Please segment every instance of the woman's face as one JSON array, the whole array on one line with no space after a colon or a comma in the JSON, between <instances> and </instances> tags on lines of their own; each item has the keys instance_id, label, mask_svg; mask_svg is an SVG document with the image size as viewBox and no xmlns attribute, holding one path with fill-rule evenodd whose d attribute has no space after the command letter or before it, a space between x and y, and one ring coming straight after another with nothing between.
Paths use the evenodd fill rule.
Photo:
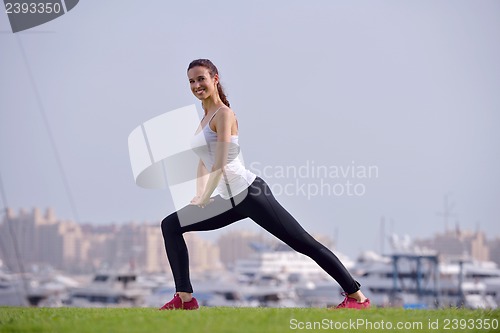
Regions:
<instances>
[{"instance_id":1,"label":"woman's face","mask_svg":"<svg viewBox=\"0 0 500 333\"><path fill-rule=\"evenodd\" d=\"M218 80L218 76L217 74L212 78L207 68L202 66L197 66L188 70L188 75L190 86L192 92L198 99L203 100L211 96L215 91Z\"/></svg>"}]
</instances>

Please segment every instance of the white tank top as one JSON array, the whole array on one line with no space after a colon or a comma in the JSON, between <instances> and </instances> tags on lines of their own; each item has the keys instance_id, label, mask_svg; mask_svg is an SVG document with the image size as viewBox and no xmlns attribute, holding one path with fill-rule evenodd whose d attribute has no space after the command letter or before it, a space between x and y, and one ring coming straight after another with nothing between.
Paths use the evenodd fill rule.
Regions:
<instances>
[{"instance_id":1,"label":"white tank top","mask_svg":"<svg viewBox=\"0 0 500 333\"><path fill-rule=\"evenodd\" d=\"M228 150L228 161L224 168L222 177L217 187L217 191L223 199L230 199L248 188L255 179L256 175L245 168L238 140L238 135L232 135ZM193 150L200 158L210 173L215 161L215 156L217 140L217 133L210 128L210 123L214 116L221 109L219 108L214 113L208 122L199 132L195 134L191 141L191 146Z\"/></svg>"}]
</instances>

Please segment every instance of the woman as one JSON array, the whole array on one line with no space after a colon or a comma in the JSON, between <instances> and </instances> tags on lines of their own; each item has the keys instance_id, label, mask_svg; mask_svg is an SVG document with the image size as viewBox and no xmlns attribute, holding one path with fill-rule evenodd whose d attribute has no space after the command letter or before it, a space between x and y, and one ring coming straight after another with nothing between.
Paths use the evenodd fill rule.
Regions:
<instances>
[{"instance_id":1,"label":"woman","mask_svg":"<svg viewBox=\"0 0 500 333\"><path fill-rule=\"evenodd\" d=\"M198 303L192 295L193 291L189 276L188 252L183 236L183 232L214 230L248 217L295 250L310 257L338 282L344 290L345 300L336 308L352 308L361 309L370 307L370 302L359 289L360 285L353 278L335 255L306 232L292 216L275 199L265 181L245 168L239 157L238 134L238 123L219 81L218 70L210 60L200 59L190 62L187 72L192 93L201 101L205 114L192 141L193 150L200 156L198 171L196 196L192 199L191 204L167 216L161 224L167 254L175 282L176 292L173 299L159 309L198 309ZM212 197L217 188L219 195Z\"/></svg>"}]
</instances>

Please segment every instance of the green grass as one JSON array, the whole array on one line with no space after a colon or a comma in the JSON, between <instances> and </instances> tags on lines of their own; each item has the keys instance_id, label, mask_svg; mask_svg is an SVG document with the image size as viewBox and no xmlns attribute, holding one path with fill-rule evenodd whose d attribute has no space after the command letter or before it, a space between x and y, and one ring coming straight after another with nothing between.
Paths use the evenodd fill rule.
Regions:
<instances>
[{"instance_id":1,"label":"green grass","mask_svg":"<svg viewBox=\"0 0 500 333\"><path fill-rule=\"evenodd\" d=\"M376 309L364 310L336 310L301 308L282 309L270 308L203 308L198 311L160 311L149 308L40 308L0 307L0 332L69 332L73 333L86 332L120 333L145 332L163 333L170 332L208 332L212 333L223 332L324 332L491 332L500 332L500 310L471 310L457 309L435 310ZM335 328L335 323L349 325L350 321L355 323L363 321L369 325L385 325L385 328L369 329L362 325L345 329ZM498 329L479 329L478 325L497 320ZM409 325L423 325L412 329L396 329L397 322ZM319 327L302 328L298 325L314 325L314 321L325 326ZM429 329L429 320L439 325L438 329ZM387 329L388 321L393 325L393 329ZM470 325L461 330L460 324ZM447 320L449 329L444 329Z\"/></svg>"}]
</instances>

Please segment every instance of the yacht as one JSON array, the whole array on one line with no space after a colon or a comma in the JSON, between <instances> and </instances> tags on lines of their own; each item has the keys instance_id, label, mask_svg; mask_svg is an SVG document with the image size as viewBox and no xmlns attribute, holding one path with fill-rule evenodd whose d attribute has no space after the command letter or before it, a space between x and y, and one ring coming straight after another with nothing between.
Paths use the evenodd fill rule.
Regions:
<instances>
[{"instance_id":1,"label":"yacht","mask_svg":"<svg viewBox=\"0 0 500 333\"><path fill-rule=\"evenodd\" d=\"M67 292L69 288L73 288L79 286L78 282L51 269L34 270L26 273L11 273L0 267L0 305L15 306L59 307L63 305L62 300L67 297Z\"/></svg>"},{"instance_id":2,"label":"yacht","mask_svg":"<svg viewBox=\"0 0 500 333\"><path fill-rule=\"evenodd\" d=\"M431 254L407 253L401 254L402 258L412 258L416 260L401 260L396 269L395 258L400 258L397 253L387 256L380 256L373 253L368 253L361 256L352 271L354 276L359 279L363 286L363 292L369 297L373 304L380 306L434 307L461 306L469 308L496 308L499 301L500 277L500 269L492 262L479 262L471 260L463 260L443 262L439 262L436 254L435 260L431 260L432 264L421 261L420 270L415 262L420 258L433 258Z\"/></svg>"},{"instance_id":3,"label":"yacht","mask_svg":"<svg viewBox=\"0 0 500 333\"><path fill-rule=\"evenodd\" d=\"M243 280L246 276L247 279L254 280L272 276L279 277L294 275L298 275L315 279L326 279L331 278L318 264L308 257L291 249L288 245L282 243L271 249L265 248L255 247L256 251L250 258L237 260L233 269L234 273L241 275ZM354 266L354 262L344 255L340 253L336 252L337 256L348 269Z\"/></svg>"},{"instance_id":4,"label":"yacht","mask_svg":"<svg viewBox=\"0 0 500 333\"><path fill-rule=\"evenodd\" d=\"M17 276L12 274L8 274L8 273L0 269L0 306L27 306L28 303L24 289L25 289L22 284L22 280Z\"/></svg>"},{"instance_id":5,"label":"yacht","mask_svg":"<svg viewBox=\"0 0 500 333\"><path fill-rule=\"evenodd\" d=\"M151 293L151 289L138 283L138 278L137 274L129 272L125 273L107 272L103 272L95 275L92 280L87 286L71 289L68 299L64 301L67 306L82 307L136 307L145 306L145 297Z\"/></svg>"}]
</instances>

